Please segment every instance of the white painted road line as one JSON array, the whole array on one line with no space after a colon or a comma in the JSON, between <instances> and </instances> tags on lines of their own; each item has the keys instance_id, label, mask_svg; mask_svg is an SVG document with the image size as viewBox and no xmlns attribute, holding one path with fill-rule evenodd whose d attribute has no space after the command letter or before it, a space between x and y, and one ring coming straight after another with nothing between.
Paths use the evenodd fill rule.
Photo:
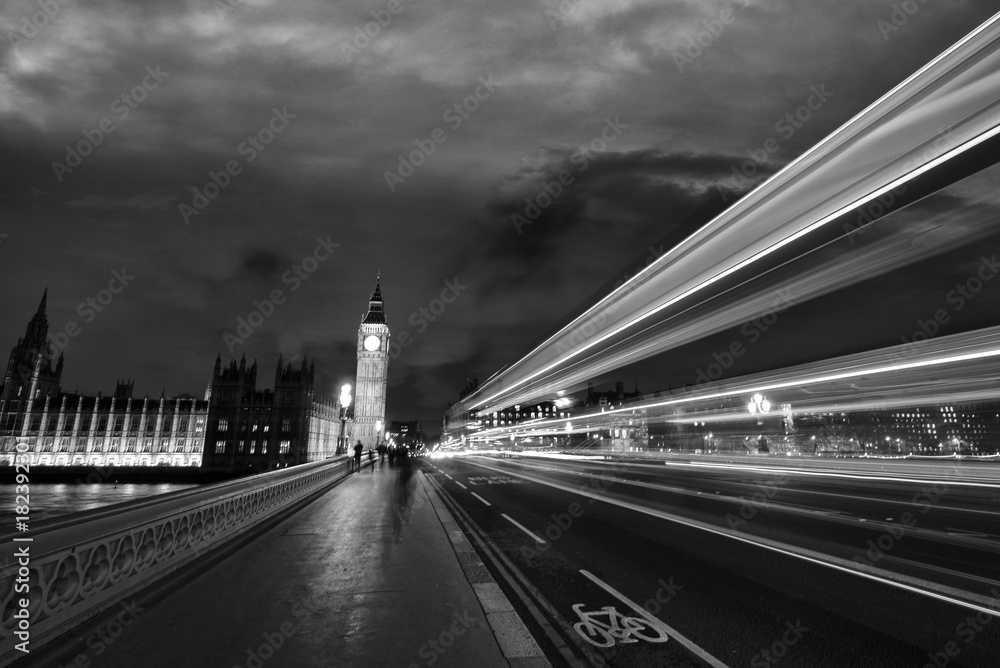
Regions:
<instances>
[{"instance_id":1,"label":"white painted road line","mask_svg":"<svg viewBox=\"0 0 1000 668\"><path fill-rule=\"evenodd\" d=\"M448 475L450 474L445 473L445 476L450 479L453 480L452 476Z\"/></svg>"},{"instance_id":2,"label":"white painted road line","mask_svg":"<svg viewBox=\"0 0 1000 668\"><path fill-rule=\"evenodd\" d=\"M530 530L506 514L502 513L502 517L503 517L527 534L533 539L540 544L545 544L546 541L538 536Z\"/></svg>"},{"instance_id":3,"label":"white painted road line","mask_svg":"<svg viewBox=\"0 0 1000 668\"><path fill-rule=\"evenodd\" d=\"M468 489L465 485L458 481L454 481L455 483L464 489Z\"/></svg>"},{"instance_id":4,"label":"white painted road line","mask_svg":"<svg viewBox=\"0 0 1000 668\"><path fill-rule=\"evenodd\" d=\"M738 541L877 582L980 612L996 617L1000 617L995 601L985 596L959 590L949 586L849 561L844 558L825 554L798 546L786 544L764 537L740 535L738 532L623 500L594 493L582 488L575 488L552 481L498 468L467 460L469 464L576 494L693 528L733 539Z\"/></svg>"},{"instance_id":5,"label":"white painted road line","mask_svg":"<svg viewBox=\"0 0 1000 668\"><path fill-rule=\"evenodd\" d=\"M714 668L729 668L724 664L661 620L651 614L643 608L586 570L581 569L580 573L627 605L656 627L660 628L670 636L676 639L679 643L702 659Z\"/></svg>"},{"instance_id":6,"label":"white painted road line","mask_svg":"<svg viewBox=\"0 0 1000 668\"><path fill-rule=\"evenodd\" d=\"M491 506L492 504L479 495L475 493L472 493L473 497L474 496L487 506Z\"/></svg>"}]
</instances>

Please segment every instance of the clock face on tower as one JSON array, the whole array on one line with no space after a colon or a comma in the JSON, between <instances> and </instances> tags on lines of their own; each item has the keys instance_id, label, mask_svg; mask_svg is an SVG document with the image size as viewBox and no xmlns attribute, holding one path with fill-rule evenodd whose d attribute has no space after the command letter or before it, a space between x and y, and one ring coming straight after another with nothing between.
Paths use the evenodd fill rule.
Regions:
<instances>
[{"instance_id":1,"label":"clock face on tower","mask_svg":"<svg viewBox=\"0 0 1000 668\"><path fill-rule=\"evenodd\" d=\"M378 336L370 335L364 339L364 345L365 349L369 351L373 351L377 350L380 346L381 342Z\"/></svg>"}]
</instances>

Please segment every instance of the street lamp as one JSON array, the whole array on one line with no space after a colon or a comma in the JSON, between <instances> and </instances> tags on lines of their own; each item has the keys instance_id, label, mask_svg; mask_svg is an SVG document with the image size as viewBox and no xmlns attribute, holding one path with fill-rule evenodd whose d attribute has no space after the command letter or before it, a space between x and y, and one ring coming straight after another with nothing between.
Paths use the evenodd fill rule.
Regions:
<instances>
[{"instance_id":1,"label":"street lamp","mask_svg":"<svg viewBox=\"0 0 1000 668\"><path fill-rule=\"evenodd\" d=\"M340 438L340 446L339 448L340 454L345 454L347 451L346 443L344 441L344 434L346 426L347 411L352 399L350 392L352 387L349 383L345 383L341 388L341 393L339 399L341 414L341 422L342 424Z\"/></svg>"},{"instance_id":2,"label":"street lamp","mask_svg":"<svg viewBox=\"0 0 1000 668\"><path fill-rule=\"evenodd\" d=\"M758 426L763 424L762 416L770 412L771 403L761 394L757 393L753 395L752 399L747 405L748 410L751 415L757 415L758 421L757 419Z\"/></svg>"}]
</instances>

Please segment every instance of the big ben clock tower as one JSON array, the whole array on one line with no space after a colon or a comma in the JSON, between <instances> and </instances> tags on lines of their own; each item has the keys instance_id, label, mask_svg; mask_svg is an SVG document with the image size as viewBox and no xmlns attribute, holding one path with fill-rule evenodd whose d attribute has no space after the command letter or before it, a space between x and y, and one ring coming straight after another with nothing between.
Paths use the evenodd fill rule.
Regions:
<instances>
[{"instance_id":1,"label":"big ben clock tower","mask_svg":"<svg viewBox=\"0 0 1000 668\"><path fill-rule=\"evenodd\" d=\"M355 389L354 420L354 438L361 441L366 449L375 447L379 440L379 432L386 429L385 415L387 376L389 361L388 347L390 334L384 315L379 276L377 278L376 286L369 302L368 312L364 317L358 331L357 366Z\"/></svg>"}]
</instances>

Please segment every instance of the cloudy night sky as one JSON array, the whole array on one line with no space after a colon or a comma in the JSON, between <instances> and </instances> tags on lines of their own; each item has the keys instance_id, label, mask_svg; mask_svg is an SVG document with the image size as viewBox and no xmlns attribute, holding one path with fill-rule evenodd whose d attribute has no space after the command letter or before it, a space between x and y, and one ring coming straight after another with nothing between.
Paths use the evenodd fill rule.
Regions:
<instances>
[{"instance_id":1,"label":"cloudy night sky","mask_svg":"<svg viewBox=\"0 0 1000 668\"><path fill-rule=\"evenodd\" d=\"M456 400L467 376L483 379L522 354L623 275L692 233L739 196L803 152L995 13L996 3L937 0L902 18L888 1L515 0L508 2L409 0L247 2L52 0L49 18L36 0L10 0L0 11L0 184L0 349L12 348L48 285L48 317L54 332L75 322L80 332L65 345L64 390L109 393L118 377L135 378L137 394L203 393L216 355L260 361L259 385L271 388L276 357L316 359L320 391L330 395L355 373L356 331L380 270L388 324L395 340L407 331L410 342L389 365L388 420L418 419L436 433L445 403ZM999 242L991 237L798 307L733 373L896 342ZM901 213L914 222L1000 202L998 169L992 167ZM650 391L688 382L717 342L710 341L620 375ZM950 324L954 332L994 323L1000 289L987 289ZM242 343L223 339L276 289L285 299ZM563 171L569 183L529 226L513 220ZM732 169L771 138L780 146L751 180L735 182ZM85 307L118 271L135 277L100 312ZM819 90L805 123L780 123ZM451 288L453 302L431 320L420 314ZM338 245L321 262L302 264L321 243ZM700 32L707 47L690 49Z\"/></svg>"}]
</instances>

